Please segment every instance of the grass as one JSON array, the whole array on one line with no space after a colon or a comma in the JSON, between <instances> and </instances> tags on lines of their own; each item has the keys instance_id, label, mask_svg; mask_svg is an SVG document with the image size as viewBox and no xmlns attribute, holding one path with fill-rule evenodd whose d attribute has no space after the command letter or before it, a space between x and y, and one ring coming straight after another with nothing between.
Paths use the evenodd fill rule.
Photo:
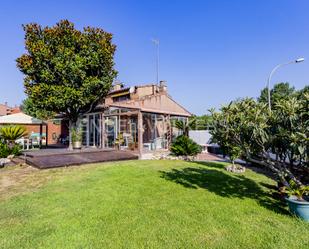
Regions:
<instances>
[{"instance_id":1,"label":"grass","mask_svg":"<svg viewBox=\"0 0 309 249\"><path fill-rule=\"evenodd\" d=\"M0 221L0 248L143 248L309 248L309 224L289 215L284 204L275 198L274 182L265 176L249 170L240 176L225 171L220 163L199 163L175 161L128 161L40 171L27 168L18 168L0 171L1 188Z\"/></svg>"}]
</instances>

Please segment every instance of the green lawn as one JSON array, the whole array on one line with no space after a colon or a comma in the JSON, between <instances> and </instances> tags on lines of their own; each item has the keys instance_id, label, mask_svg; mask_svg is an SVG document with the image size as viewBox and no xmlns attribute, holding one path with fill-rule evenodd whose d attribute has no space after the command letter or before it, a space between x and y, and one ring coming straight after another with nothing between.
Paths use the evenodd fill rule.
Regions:
<instances>
[{"instance_id":1,"label":"green lawn","mask_svg":"<svg viewBox=\"0 0 309 249\"><path fill-rule=\"evenodd\" d=\"M205 164L176 161L130 161L126 162L109 163L40 171L16 168L0 170L1 189L0 220L0 248L62 248L210 248L309 248L309 224L290 216L284 204L273 199L275 182L266 177L249 170L243 175L237 175L226 172L220 163L209 163Z\"/></svg>"}]
</instances>

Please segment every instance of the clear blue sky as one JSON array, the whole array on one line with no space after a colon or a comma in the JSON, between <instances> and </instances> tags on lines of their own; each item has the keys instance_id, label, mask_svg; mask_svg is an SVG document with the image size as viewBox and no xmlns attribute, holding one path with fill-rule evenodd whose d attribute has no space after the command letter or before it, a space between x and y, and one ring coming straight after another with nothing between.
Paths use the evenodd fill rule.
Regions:
<instances>
[{"instance_id":1,"label":"clear blue sky","mask_svg":"<svg viewBox=\"0 0 309 249\"><path fill-rule=\"evenodd\" d=\"M160 38L160 79L167 81L170 94L190 111L197 114L206 113L207 109L220 105L238 97L250 96L257 97L264 86L270 70L278 63L285 62L300 56L306 57L308 61L297 65L290 65L280 70L273 78L273 82L287 81L300 89L309 83L309 0L234 0L168 1L164 0L160 1L151 0L129 1L106 0L96 1L87 0L81 1L12 1L0 2L0 23L1 27L0 50L0 102L7 102L12 105L19 104L24 97L23 88L23 77L16 67L15 59L24 52L22 23L36 22L45 25L52 25L61 19L68 19L76 24L77 29L87 25L100 27L114 34L114 42L117 46L116 68L119 72L119 80L129 85L154 82L156 78L155 69L155 50L150 38Z\"/></svg>"}]
</instances>

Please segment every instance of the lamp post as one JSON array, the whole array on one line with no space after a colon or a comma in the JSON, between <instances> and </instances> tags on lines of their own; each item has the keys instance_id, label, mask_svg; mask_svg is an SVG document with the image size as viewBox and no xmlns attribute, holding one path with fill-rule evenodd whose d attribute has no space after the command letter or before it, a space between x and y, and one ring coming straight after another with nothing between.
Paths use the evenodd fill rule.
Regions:
<instances>
[{"instance_id":1,"label":"lamp post","mask_svg":"<svg viewBox=\"0 0 309 249\"><path fill-rule=\"evenodd\" d=\"M274 67L270 74L268 78L267 89L268 87L268 103L269 111L271 111L271 104L270 87L271 79L276 70L277 70L281 67L287 65L295 63L300 63L304 61L305 59L301 57L302 58L299 58L295 60L285 63L280 64Z\"/></svg>"}]
</instances>

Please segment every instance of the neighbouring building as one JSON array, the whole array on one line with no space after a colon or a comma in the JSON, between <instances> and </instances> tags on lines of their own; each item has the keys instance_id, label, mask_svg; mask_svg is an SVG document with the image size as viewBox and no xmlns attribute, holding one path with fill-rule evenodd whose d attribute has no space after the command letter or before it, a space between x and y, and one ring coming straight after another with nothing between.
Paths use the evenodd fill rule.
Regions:
<instances>
[{"instance_id":1,"label":"neighbouring building","mask_svg":"<svg viewBox=\"0 0 309 249\"><path fill-rule=\"evenodd\" d=\"M43 132L40 129L39 123L37 123L37 119L24 114L22 112L18 106L10 107L6 104L0 104L0 117L2 117L0 120L0 125L21 125L25 127L27 131L27 137L37 140L42 136L42 139L48 143L46 144L53 145L58 145L62 143L66 143L67 138L68 134L68 128L65 123L62 123L61 120L56 120L58 119L44 121ZM1 123L2 118L5 123ZM39 133L42 132L42 135Z\"/></svg>"},{"instance_id":2,"label":"neighbouring building","mask_svg":"<svg viewBox=\"0 0 309 249\"><path fill-rule=\"evenodd\" d=\"M9 107L7 103L1 104L0 102L0 116L4 116L12 114L18 113L20 112L20 108L17 106L13 107Z\"/></svg>"},{"instance_id":3,"label":"neighbouring building","mask_svg":"<svg viewBox=\"0 0 309 249\"><path fill-rule=\"evenodd\" d=\"M80 126L83 132L83 145L102 148L112 148L119 147L122 149L136 150L143 152L157 150L168 150L171 143L174 138L181 134L181 131L171 125L174 120L181 120L186 121L192 114L171 98L167 91L167 86L162 80L159 85L152 84L139 86L125 87L121 84L115 84L113 89L105 99L94 108L93 112L83 116L80 121Z\"/></svg>"},{"instance_id":4,"label":"neighbouring building","mask_svg":"<svg viewBox=\"0 0 309 249\"><path fill-rule=\"evenodd\" d=\"M32 117L21 112L15 113L8 115L4 115L0 117L0 126L9 125L17 125L22 126L26 128L26 134L25 139L31 139L31 141L37 143L35 144L52 145L61 144L62 140L66 138L68 133L68 129L65 124L59 120L53 120L43 121L39 119Z\"/></svg>"}]
</instances>

